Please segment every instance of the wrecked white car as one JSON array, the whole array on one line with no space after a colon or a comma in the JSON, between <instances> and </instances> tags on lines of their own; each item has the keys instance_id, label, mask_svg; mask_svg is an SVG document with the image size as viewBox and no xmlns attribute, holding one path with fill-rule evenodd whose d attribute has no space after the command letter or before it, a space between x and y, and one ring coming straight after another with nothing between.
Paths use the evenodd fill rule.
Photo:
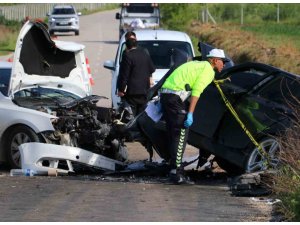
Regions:
<instances>
[{"instance_id":1,"label":"wrecked white car","mask_svg":"<svg viewBox=\"0 0 300 225\"><path fill-rule=\"evenodd\" d=\"M48 31L42 23L29 21L22 28L18 37L12 67L12 73L5 76L10 76L10 80L6 94L0 93L0 161L9 163L10 167L15 168L20 167L20 155L19 146L24 143L31 142L51 143L52 144L79 147L122 161L126 159L126 150L122 142L112 128L110 110L96 107L96 102L104 97L91 95L91 86L84 55L84 46L76 43L51 40ZM118 154L119 150L123 153Z\"/></svg>"}]
</instances>

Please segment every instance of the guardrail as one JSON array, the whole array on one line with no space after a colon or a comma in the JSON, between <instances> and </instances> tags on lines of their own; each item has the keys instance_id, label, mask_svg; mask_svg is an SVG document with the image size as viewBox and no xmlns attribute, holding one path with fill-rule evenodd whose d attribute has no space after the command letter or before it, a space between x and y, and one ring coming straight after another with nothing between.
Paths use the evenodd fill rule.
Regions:
<instances>
[{"instance_id":1,"label":"guardrail","mask_svg":"<svg viewBox=\"0 0 300 225\"><path fill-rule=\"evenodd\" d=\"M10 20L22 21L26 16L30 16L32 18L45 18L47 13L51 12L52 9L54 5L57 5L57 3L36 3L32 4L28 3L29 4L19 4L8 6L1 6L0 9L0 16L3 16L5 19ZM77 9L75 10L80 11L84 9L91 10L95 10L101 8L106 4L104 3L72 3L72 5Z\"/></svg>"}]
</instances>

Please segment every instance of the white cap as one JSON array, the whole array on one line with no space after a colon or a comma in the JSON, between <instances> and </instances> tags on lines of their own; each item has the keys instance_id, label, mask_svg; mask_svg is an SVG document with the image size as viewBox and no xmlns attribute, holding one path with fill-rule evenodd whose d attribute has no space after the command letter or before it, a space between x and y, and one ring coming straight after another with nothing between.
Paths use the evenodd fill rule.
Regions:
<instances>
[{"instance_id":1,"label":"white cap","mask_svg":"<svg viewBox=\"0 0 300 225\"><path fill-rule=\"evenodd\" d=\"M212 49L206 57L209 58L213 57L217 58L221 58L222 59L227 60L225 56L225 54L223 50L221 49Z\"/></svg>"}]
</instances>

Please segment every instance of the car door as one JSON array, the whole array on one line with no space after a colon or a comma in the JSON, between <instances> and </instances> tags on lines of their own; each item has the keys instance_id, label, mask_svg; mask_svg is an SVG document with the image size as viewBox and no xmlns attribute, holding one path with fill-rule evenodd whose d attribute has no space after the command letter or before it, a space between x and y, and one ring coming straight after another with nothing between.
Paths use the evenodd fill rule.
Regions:
<instances>
[{"instance_id":1,"label":"car door","mask_svg":"<svg viewBox=\"0 0 300 225\"><path fill-rule=\"evenodd\" d=\"M194 113L194 122L190 129L192 131L205 137L211 138L213 137L226 110L226 107L214 83L211 83L204 91L201 95L196 106ZM208 56L210 49L211 51L214 47L205 43L199 42L198 45L202 60L207 60L206 54ZM226 62L224 69L231 68L234 64L232 60L225 54L229 61L230 62ZM216 74L215 78L220 78L220 74Z\"/></svg>"},{"instance_id":2,"label":"car door","mask_svg":"<svg viewBox=\"0 0 300 225\"><path fill-rule=\"evenodd\" d=\"M205 90L202 95L201 95L195 110L195 123L192 125L191 130L205 137L217 139L223 144L223 137L228 132L230 133L231 130L236 129L240 132L241 130L238 123L235 120L230 112L227 108L221 96L214 83L211 83ZM262 80L271 71L267 68L256 68L262 65L254 65L250 63L239 65L223 71L217 78L222 79L231 78L229 80L220 85L223 92L231 104L235 107L247 94L251 89L254 86ZM224 134L223 130L227 130Z\"/></svg>"},{"instance_id":3,"label":"car door","mask_svg":"<svg viewBox=\"0 0 300 225\"><path fill-rule=\"evenodd\" d=\"M292 116L292 111L288 104L295 102L291 96L298 96L295 98L299 98L299 91L300 89L299 82L287 77L282 73L278 72L270 75L260 82L262 85L259 84L255 86L251 90L236 101L233 105L239 117L244 124L253 136L259 139L259 138L269 134L276 134L279 130L283 130L287 126L288 118ZM249 138L229 111L226 112L218 130L217 137L217 142L229 147L243 149L251 142Z\"/></svg>"}]
</instances>

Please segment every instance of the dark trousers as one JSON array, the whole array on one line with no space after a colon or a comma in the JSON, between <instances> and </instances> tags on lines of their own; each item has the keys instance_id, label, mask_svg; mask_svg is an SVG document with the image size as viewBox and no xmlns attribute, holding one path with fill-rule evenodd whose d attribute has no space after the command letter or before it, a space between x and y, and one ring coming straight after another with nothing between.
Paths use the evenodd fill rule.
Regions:
<instances>
[{"instance_id":1,"label":"dark trousers","mask_svg":"<svg viewBox=\"0 0 300 225\"><path fill-rule=\"evenodd\" d=\"M130 106L132 110L133 114L133 116L135 116L144 110L146 106L147 100L146 95L125 95L124 98Z\"/></svg>"},{"instance_id":2,"label":"dark trousers","mask_svg":"<svg viewBox=\"0 0 300 225\"><path fill-rule=\"evenodd\" d=\"M180 97L174 94L161 94L160 99L161 104L164 118L166 122L167 129L169 141L168 144L169 150L171 157L170 163L171 169L175 169L180 167L182 162L182 158L184 153L188 136L188 129L184 127L184 122L186 119L187 110L186 112L187 105L180 99Z\"/></svg>"}]
</instances>

